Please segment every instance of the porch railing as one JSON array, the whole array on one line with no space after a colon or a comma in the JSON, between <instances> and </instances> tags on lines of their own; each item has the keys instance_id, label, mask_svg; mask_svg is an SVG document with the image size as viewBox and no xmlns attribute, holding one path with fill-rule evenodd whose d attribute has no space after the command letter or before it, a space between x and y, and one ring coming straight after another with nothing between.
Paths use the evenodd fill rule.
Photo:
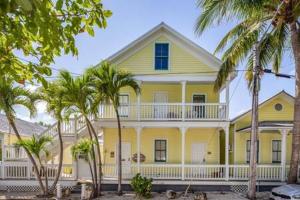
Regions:
<instances>
[{"instance_id":1,"label":"porch railing","mask_svg":"<svg viewBox=\"0 0 300 200\"><path fill-rule=\"evenodd\" d=\"M21 147L17 147L14 145L4 145L3 148L3 159L6 160L21 160L26 159L28 158L26 153L24 149Z\"/></svg>"},{"instance_id":2,"label":"porch railing","mask_svg":"<svg viewBox=\"0 0 300 200\"><path fill-rule=\"evenodd\" d=\"M184 165L184 176L182 176L182 166L179 164L141 164L139 173L144 176L155 179L181 179L184 177L185 180L226 180L226 165L194 165L188 164ZM282 172L281 165L257 165L257 180L262 181L282 181ZM229 175L228 180L237 181L247 181L249 178L249 165L229 165ZM103 172L104 178L117 178L117 166L113 164L103 165ZM123 178L130 178L134 176L138 172L138 168L136 164L123 166ZM287 172L285 176L287 177Z\"/></svg>"},{"instance_id":3,"label":"porch railing","mask_svg":"<svg viewBox=\"0 0 300 200\"><path fill-rule=\"evenodd\" d=\"M139 168L136 164L123 166L122 173L123 171L123 178L127 179L131 178L139 172L143 176L155 179L171 180L180 179L197 181L206 180L218 180L241 181L247 181L249 178L249 165L229 165L229 178L226 177L226 166L217 164L213 165L194 165L188 164L184 165L184 171L181 164L141 164ZM31 163L27 162L0 162L0 179L11 179L22 180L26 179L30 180L35 178L35 173ZM260 181L282 181L282 170L280 165L257 165L257 179ZM63 164L60 180L74 180L77 178L75 165L71 164ZM117 166L114 164L104 164L102 170L104 179L117 179ZM58 164L47 164L47 173L49 180L52 180L55 176L58 170ZM42 177L45 178L45 172ZM287 174L286 172L285 179Z\"/></svg>"},{"instance_id":4,"label":"porch railing","mask_svg":"<svg viewBox=\"0 0 300 200\"><path fill-rule=\"evenodd\" d=\"M2 179L18 179L23 180L21 179L26 179L30 180L31 179L35 179L35 172L33 167L30 162L0 162L0 170L1 168L0 177ZM63 164L60 177L60 180L74 180L76 179L76 175L75 173L76 171L73 164ZM50 180L54 179L58 171L58 165L56 164L48 164L47 167L47 171L48 179ZM41 172L42 174L42 178L45 178L46 173L45 172Z\"/></svg>"}]
</instances>

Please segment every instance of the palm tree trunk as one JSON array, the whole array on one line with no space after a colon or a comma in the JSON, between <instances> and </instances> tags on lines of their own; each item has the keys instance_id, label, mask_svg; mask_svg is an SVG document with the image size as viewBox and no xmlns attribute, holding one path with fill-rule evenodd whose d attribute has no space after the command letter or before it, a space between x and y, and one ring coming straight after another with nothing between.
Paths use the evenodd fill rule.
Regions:
<instances>
[{"instance_id":1,"label":"palm tree trunk","mask_svg":"<svg viewBox=\"0 0 300 200\"><path fill-rule=\"evenodd\" d=\"M253 79L252 110L251 132L251 139L250 158L249 183L248 198L252 200L256 199L256 181L257 149L258 125L258 101L259 73L260 69L259 64L259 48L258 44L255 44L254 54L253 59L254 57L253 67L254 75Z\"/></svg>"},{"instance_id":2,"label":"palm tree trunk","mask_svg":"<svg viewBox=\"0 0 300 200\"><path fill-rule=\"evenodd\" d=\"M48 195L49 194L48 185L49 187L48 182L48 173L47 162L44 167L43 167L45 175L45 194Z\"/></svg>"},{"instance_id":3,"label":"palm tree trunk","mask_svg":"<svg viewBox=\"0 0 300 200\"><path fill-rule=\"evenodd\" d=\"M119 108L115 107L116 117L117 115L118 131L118 164L117 162L118 166L118 192L117 190L118 195L122 195L122 150L121 133L121 129L120 118L119 114L118 109Z\"/></svg>"},{"instance_id":4,"label":"palm tree trunk","mask_svg":"<svg viewBox=\"0 0 300 200\"><path fill-rule=\"evenodd\" d=\"M38 181L40 188L42 191L42 193L46 193L45 188L42 181L41 175L40 175L38 167L33 157L29 151L27 150L29 149L24 148L33 166L36 173L34 174L36 174L36 178ZM13 119L11 118L6 114L7 118L7 121L8 119L10 125L13 129L19 141L22 141L22 139L17 129Z\"/></svg>"},{"instance_id":5,"label":"palm tree trunk","mask_svg":"<svg viewBox=\"0 0 300 200\"><path fill-rule=\"evenodd\" d=\"M86 116L86 123L90 126L90 130L91 129L96 141L97 152L98 156L99 169L99 173L98 188L98 195L100 195L101 191L101 184L102 168L101 157L100 146L97 134L93 126L88 118Z\"/></svg>"},{"instance_id":6,"label":"palm tree trunk","mask_svg":"<svg viewBox=\"0 0 300 200\"><path fill-rule=\"evenodd\" d=\"M294 116L293 130L292 135L292 152L290 164L290 170L288 178L288 183L296 183L297 181L298 167L299 160L300 144L300 37L299 31L297 28L296 21L294 21L294 22L290 24L291 38L292 47L294 56L295 64L295 72L296 70L295 76L296 78L295 91Z\"/></svg>"},{"instance_id":7,"label":"palm tree trunk","mask_svg":"<svg viewBox=\"0 0 300 200\"><path fill-rule=\"evenodd\" d=\"M93 181L94 183L94 176L92 166L90 160L91 159L88 159L88 163L91 175ZM96 189L95 186L95 184L93 184L93 194L90 196L93 196Z\"/></svg>"},{"instance_id":8,"label":"palm tree trunk","mask_svg":"<svg viewBox=\"0 0 300 200\"><path fill-rule=\"evenodd\" d=\"M96 190L94 193L94 197L97 197L98 195L98 187L97 172L97 166L95 153L94 146L93 144L92 153L93 166L94 170L94 183ZM87 124L88 131L91 142L93 139L92 132L91 134L90 126Z\"/></svg>"},{"instance_id":9,"label":"palm tree trunk","mask_svg":"<svg viewBox=\"0 0 300 200\"><path fill-rule=\"evenodd\" d=\"M61 173L62 166L63 160L63 143L61 131L61 122L62 121L58 120L57 125L59 141L60 150L59 157L59 161L57 173L55 177L54 181L51 187L50 186L50 190L51 192L55 190L56 185L60 177Z\"/></svg>"}]
</instances>

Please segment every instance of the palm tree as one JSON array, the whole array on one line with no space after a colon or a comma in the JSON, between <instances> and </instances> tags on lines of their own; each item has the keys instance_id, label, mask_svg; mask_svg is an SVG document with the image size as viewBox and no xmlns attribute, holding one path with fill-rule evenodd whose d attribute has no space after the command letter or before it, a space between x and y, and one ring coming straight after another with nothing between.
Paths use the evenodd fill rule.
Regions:
<instances>
[{"instance_id":1,"label":"palm tree","mask_svg":"<svg viewBox=\"0 0 300 200\"><path fill-rule=\"evenodd\" d=\"M72 158L73 157L76 161L79 157L82 158L88 163L92 180L94 180L94 174L93 170L92 163L95 159L93 151L93 147L96 142L94 140L82 139L80 141L71 147ZM97 188L93 187L93 193L97 191L94 190Z\"/></svg>"},{"instance_id":2,"label":"palm tree","mask_svg":"<svg viewBox=\"0 0 300 200\"><path fill-rule=\"evenodd\" d=\"M297 180L297 172L299 160L300 144L300 60L300 35L298 18L300 14L299 10L300 6L299 2L295 0L276 0L272 1L266 0L251 1L229 0L222 0L218 1L210 0L198 0L198 6L203 10L197 21L196 26L196 34L202 34L209 26L216 24L220 24L224 20L228 21L239 20L238 24L229 31L220 42L214 53L224 51L222 58L223 62L219 71L215 85L216 90L220 89L230 75L244 59L248 60L246 78L250 87L252 83L253 73L252 75L253 64L251 52L252 48L257 41L260 40L260 51L259 56L262 69L267 68L270 63L275 73L279 71L281 64L283 55L288 51L292 51L294 56L296 72L296 89L294 109L294 118L293 141L292 155L288 180L289 183L295 183ZM249 197L254 199L255 189L254 187Z\"/></svg>"},{"instance_id":3,"label":"palm tree","mask_svg":"<svg viewBox=\"0 0 300 200\"><path fill-rule=\"evenodd\" d=\"M103 98L107 101L111 102L115 111L117 120L118 128L118 158L117 162L118 166L118 194L121 196L122 192L121 183L122 179L121 150L122 152L121 143L121 130L119 110L120 103L119 99L120 93L122 88L128 87L133 89L136 94L140 93L140 88L138 84L134 79L132 74L123 71L119 71L108 63L104 62L98 67L89 69L89 73L91 77L95 90L98 91L98 94L101 95L100 99Z\"/></svg>"},{"instance_id":4,"label":"palm tree","mask_svg":"<svg viewBox=\"0 0 300 200\"><path fill-rule=\"evenodd\" d=\"M48 178L47 161L47 157L48 159L50 153L49 152L46 146L48 144L52 142L52 137L43 135L45 136L38 137L34 135L29 139L17 140L16 145L17 147L21 147L27 150L28 151L34 156L35 160L39 163L40 167L40 175L44 175L45 177L45 191L44 195L48 195L49 194L48 189ZM45 159L44 158L45 163L43 163L43 156Z\"/></svg>"},{"instance_id":5,"label":"palm tree","mask_svg":"<svg viewBox=\"0 0 300 200\"><path fill-rule=\"evenodd\" d=\"M17 106L22 106L26 108L30 113L32 117L36 112L35 103L38 99L38 95L35 95L28 90L21 87L13 81L13 79L4 75L0 75L0 112L4 112L9 123L17 137L19 142L23 141L16 126L15 121L15 113L16 115L15 108ZM24 148L28 157L32 164L41 190L43 194L46 194L46 190L41 178L36 161L34 160L33 156L30 151L26 148Z\"/></svg>"},{"instance_id":6,"label":"palm tree","mask_svg":"<svg viewBox=\"0 0 300 200\"><path fill-rule=\"evenodd\" d=\"M40 93L42 98L47 104L47 112L51 114L57 121L57 128L59 143L59 159L57 173L54 179L54 181L51 187L50 186L50 191L54 191L55 188L58 181L60 177L63 161L63 143L61 129L61 124L63 120L63 111L65 107L63 100L64 91L63 90L58 84L54 82L55 83L48 83L48 87L42 87L39 89L39 93Z\"/></svg>"},{"instance_id":7,"label":"palm tree","mask_svg":"<svg viewBox=\"0 0 300 200\"><path fill-rule=\"evenodd\" d=\"M90 115L97 115L98 107L94 106L95 99L93 94L94 90L88 85L90 85L89 81L89 77L85 75L79 77L73 78L71 74L66 71L62 71L59 75L58 84L63 88L64 92L63 97L64 95L64 101L66 105L66 111L67 115L75 114L79 114L83 115L86 123L90 139L93 140L94 136L98 160L94 159L93 161L94 175L95 180L94 181L96 189L94 193L95 197L100 196L101 173L101 157L100 146L97 134L89 118ZM92 153L95 153L94 146Z\"/></svg>"}]
</instances>

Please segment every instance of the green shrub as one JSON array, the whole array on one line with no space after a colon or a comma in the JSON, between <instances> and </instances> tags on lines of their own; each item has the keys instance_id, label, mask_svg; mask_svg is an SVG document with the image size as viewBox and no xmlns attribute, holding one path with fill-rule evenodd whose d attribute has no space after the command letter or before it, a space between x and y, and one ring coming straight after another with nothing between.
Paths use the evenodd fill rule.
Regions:
<instances>
[{"instance_id":1,"label":"green shrub","mask_svg":"<svg viewBox=\"0 0 300 200\"><path fill-rule=\"evenodd\" d=\"M149 179L145 177L143 177L138 173L132 178L131 182L131 186L135 193L138 198L144 197L145 198L149 198L151 197L152 183L153 180L151 178Z\"/></svg>"}]
</instances>

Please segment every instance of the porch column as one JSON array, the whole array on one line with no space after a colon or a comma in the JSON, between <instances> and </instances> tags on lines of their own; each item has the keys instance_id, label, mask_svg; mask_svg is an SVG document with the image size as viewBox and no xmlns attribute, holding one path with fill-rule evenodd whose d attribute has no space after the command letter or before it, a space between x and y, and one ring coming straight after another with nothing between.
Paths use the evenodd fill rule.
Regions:
<instances>
[{"instance_id":1,"label":"porch column","mask_svg":"<svg viewBox=\"0 0 300 200\"><path fill-rule=\"evenodd\" d=\"M137 140L137 163L138 173L140 173L140 154L141 152L140 153L141 144L140 146L141 141L140 137L142 129L142 127L138 127L136 128Z\"/></svg>"},{"instance_id":2,"label":"porch column","mask_svg":"<svg viewBox=\"0 0 300 200\"><path fill-rule=\"evenodd\" d=\"M182 120L185 121L185 112L186 108L185 110L186 96L186 81L181 81L182 91Z\"/></svg>"},{"instance_id":3,"label":"porch column","mask_svg":"<svg viewBox=\"0 0 300 200\"><path fill-rule=\"evenodd\" d=\"M226 125L224 128L225 134L225 180L228 181L229 179L229 123L227 127Z\"/></svg>"},{"instance_id":4,"label":"porch column","mask_svg":"<svg viewBox=\"0 0 300 200\"><path fill-rule=\"evenodd\" d=\"M229 90L230 82L228 79L226 82L226 117L225 115L226 119L229 119L229 102L230 101L229 97L230 99L229 94Z\"/></svg>"},{"instance_id":5,"label":"porch column","mask_svg":"<svg viewBox=\"0 0 300 200\"><path fill-rule=\"evenodd\" d=\"M78 179L79 169L78 164L78 160L76 159L72 159L72 161L74 169L75 174L74 175L74 179L76 180ZM75 140L75 144L78 140L78 135L77 128L78 124L76 123L78 123L78 119L77 115L75 115L74 120L74 128Z\"/></svg>"},{"instance_id":6,"label":"porch column","mask_svg":"<svg viewBox=\"0 0 300 200\"><path fill-rule=\"evenodd\" d=\"M286 142L288 131L288 129L284 129L280 130L282 138L281 141L281 166L282 170L281 177L281 181L283 181L284 182L286 178L285 173L286 175Z\"/></svg>"},{"instance_id":7,"label":"porch column","mask_svg":"<svg viewBox=\"0 0 300 200\"><path fill-rule=\"evenodd\" d=\"M137 94L137 120L140 121L141 113L140 109L141 111L141 94L139 94L141 93ZM139 86L140 88L142 84L142 81L140 81L137 82Z\"/></svg>"},{"instance_id":8,"label":"porch column","mask_svg":"<svg viewBox=\"0 0 300 200\"><path fill-rule=\"evenodd\" d=\"M181 157L181 167L182 171L181 176L182 174L182 180L186 179L185 178L185 136L187 128L183 127L180 128L181 134L181 143L182 149L181 154L182 152Z\"/></svg>"}]
</instances>

